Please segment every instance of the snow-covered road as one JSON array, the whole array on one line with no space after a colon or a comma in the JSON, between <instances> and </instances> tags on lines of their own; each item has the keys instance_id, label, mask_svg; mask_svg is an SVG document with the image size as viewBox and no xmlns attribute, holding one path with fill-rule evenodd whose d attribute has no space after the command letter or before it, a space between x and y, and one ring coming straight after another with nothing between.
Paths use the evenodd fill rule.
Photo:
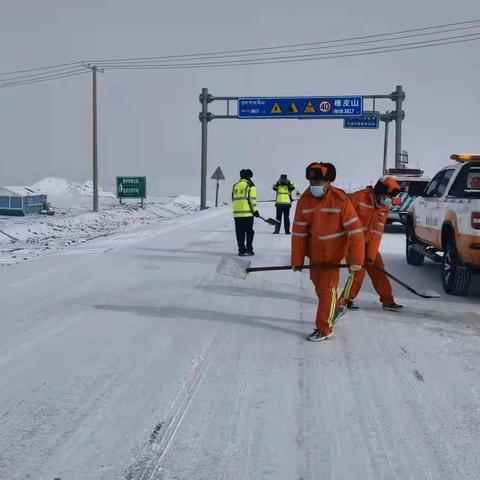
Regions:
<instances>
[{"instance_id":1,"label":"snow-covered road","mask_svg":"<svg viewBox=\"0 0 480 480\"><path fill-rule=\"evenodd\" d=\"M148 236L142 231L91 242L76 249L0 269L0 479L64 480L133 479L229 480L478 479L480 470L480 311L479 288L471 298L445 297L439 300L421 300L396 287L397 299L406 305L400 315L381 311L368 280L360 299L361 311L348 313L338 325L334 339L320 344L304 342L304 335L311 332L317 302L307 273L268 273L252 275L245 281L216 276L215 268L220 256L235 252L233 225L229 209L211 210L150 226ZM403 235L386 234L383 248L388 269L420 288L441 291L439 265L427 264L419 269L404 264ZM289 261L289 236L272 236L270 226L257 224L255 265L281 264Z\"/></svg>"}]
</instances>

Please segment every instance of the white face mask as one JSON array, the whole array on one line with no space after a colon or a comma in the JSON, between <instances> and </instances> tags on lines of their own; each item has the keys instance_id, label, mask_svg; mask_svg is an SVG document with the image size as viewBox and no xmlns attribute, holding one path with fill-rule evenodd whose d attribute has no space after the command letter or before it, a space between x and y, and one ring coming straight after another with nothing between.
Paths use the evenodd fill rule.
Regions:
<instances>
[{"instance_id":1,"label":"white face mask","mask_svg":"<svg viewBox=\"0 0 480 480\"><path fill-rule=\"evenodd\" d=\"M310 191L314 197L319 198L323 197L325 195L326 191L326 186L322 185L323 186L310 186Z\"/></svg>"}]
</instances>

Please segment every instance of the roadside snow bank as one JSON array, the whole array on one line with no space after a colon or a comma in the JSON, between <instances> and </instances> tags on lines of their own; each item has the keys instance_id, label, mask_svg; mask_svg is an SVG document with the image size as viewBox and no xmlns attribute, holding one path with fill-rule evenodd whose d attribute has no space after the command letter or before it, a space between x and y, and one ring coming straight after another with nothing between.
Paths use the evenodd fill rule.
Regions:
<instances>
[{"instance_id":1,"label":"roadside snow bank","mask_svg":"<svg viewBox=\"0 0 480 480\"><path fill-rule=\"evenodd\" d=\"M100 198L100 213L92 213L92 185L90 181L82 185L63 179L47 178L31 186L34 190L47 194L56 211L55 216L0 217L0 265L9 264L84 243L97 238L136 229L168 219L188 215L199 210L199 198L182 195L174 197L151 197L145 203L145 209L140 208L140 202L132 200L120 205L112 192L102 191Z\"/></svg>"}]
</instances>

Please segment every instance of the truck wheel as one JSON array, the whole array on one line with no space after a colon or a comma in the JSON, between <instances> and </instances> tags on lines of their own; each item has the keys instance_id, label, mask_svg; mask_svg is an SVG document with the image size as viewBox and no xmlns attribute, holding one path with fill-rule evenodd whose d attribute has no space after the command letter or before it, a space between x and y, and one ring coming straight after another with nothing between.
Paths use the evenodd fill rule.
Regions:
<instances>
[{"instance_id":1,"label":"truck wheel","mask_svg":"<svg viewBox=\"0 0 480 480\"><path fill-rule=\"evenodd\" d=\"M444 250L442 277L444 290L448 294L461 296L467 294L471 277L470 270L466 267L462 266L454 243L450 241L445 245Z\"/></svg>"},{"instance_id":2,"label":"truck wheel","mask_svg":"<svg viewBox=\"0 0 480 480\"><path fill-rule=\"evenodd\" d=\"M408 265L419 266L423 264L426 257L412 248L417 243L412 223L408 221L406 231L406 258Z\"/></svg>"}]
</instances>

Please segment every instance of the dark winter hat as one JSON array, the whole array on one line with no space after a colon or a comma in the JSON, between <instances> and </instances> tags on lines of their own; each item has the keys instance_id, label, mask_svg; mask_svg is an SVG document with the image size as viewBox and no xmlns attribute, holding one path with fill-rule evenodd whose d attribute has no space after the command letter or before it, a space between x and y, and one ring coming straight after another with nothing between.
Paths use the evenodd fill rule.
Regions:
<instances>
[{"instance_id":1,"label":"dark winter hat","mask_svg":"<svg viewBox=\"0 0 480 480\"><path fill-rule=\"evenodd\" d=\"M400 186L393 177L388 176L383 179L378 180L376 184L373 189L375 194L380 195L386 195L393 196L397 195L400 191Z\"/></svg>"},{"instance_id":2,"label":"dark winter hat","mask_svg":"<svg viewBox=\"0 0 480 480\"><path fill-rule=\"evenodd\" d=\"M287 174L281 174L280 176L280 180L287 180Z\"/></svg>"},{"instance_id":3,"label":"dark winter hat","mask_svg":"<svg viewBox=\"0 0 480 480\"><path fill-rule=\"evenodd\" d=\"M309 180L322 180L326 181L331 182L335 181L336 177L336 169L334 165L330 163L319 162L315 162L306 167L306 178Z\"/></svg>"},{"instance_id":4,"label":"dark winter hat","mask_svg":"<svg viewBox=\"0 0 480 480\"><path fill-rule=\"evenodd\" d=\"M242 169L240 172L240 177L243 179L248 179L248 180L252 178L253 177L253 173L252 170L248 169Z\"/></svg>"}]
</instances>

